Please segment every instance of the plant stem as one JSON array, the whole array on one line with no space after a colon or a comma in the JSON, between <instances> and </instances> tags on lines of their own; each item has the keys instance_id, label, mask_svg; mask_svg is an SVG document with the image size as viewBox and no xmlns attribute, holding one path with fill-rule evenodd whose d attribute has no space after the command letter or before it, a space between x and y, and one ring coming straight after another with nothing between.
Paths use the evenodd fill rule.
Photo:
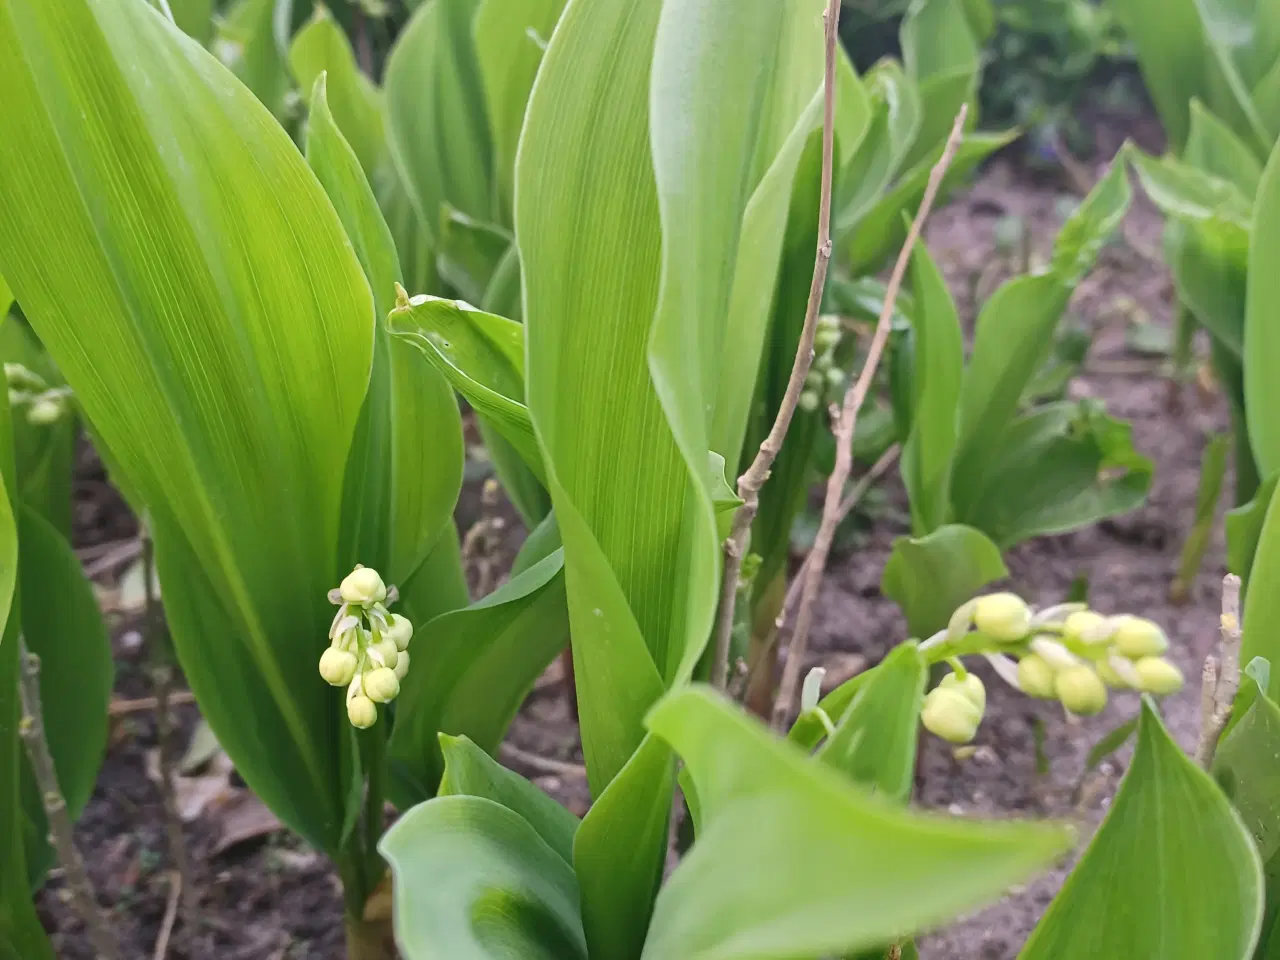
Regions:
<instances>
[{"instance_id":1,"label":"plant stem","mask_svg":"<svg viewBox=\"0 0 1280 960\"><path fill-rule=\"evenodd\" d=\"M183 919L188 926L194 924L198 907L196 886L192 876L181 816L178 809L171 742L173 733L170 717L173 682L172 659L161 611L154 590L154 544L144 519L140 533L145 598L143 627L148 654L152 662L151 675L155 694L160 783L168 848L178 874Z\"/></svg>"},{"instance_id":2,"label":"plant stem","mask_svg":"<svg viewBox=\"0 0 1280 960\"><path fill-rule=\"evenodd\" d=\"M19 728L42 799L50 830L50 838L64 871L73 907L86 925L89 938L98 957L104 960L121 960L119 947L98 905L95 892L74 839L72 824L58 780L55 765L46 740L39 681L40 661L38 656L28 651L23 638L19 637L19 690L23 712Z\"/></svg>"},{"instance_id":3,"label":"plant stem","mask_svg":"<svg viewBox=\"0 0 1280 960\"><path fill-rule=\"evenodd\" d=\"M1233 574L1228 574L1223 581L1220 627L1220 660L1212 654L1206 658L1203 675L1201 731L1195 761L1206 770L1211 767L1220 738L1230 718L1234 699L1240 683L1239 655L1242 635L1240 616L1241 579Z\"/></svg>"},{"instance_id":4,"label":"plant stem","mask_svg":"<svg viewBox=\"0 0 1280 960\"><path fill-rule=\"evenodd\" d=\"M367 784L365 804L364 840L366 868L364 872L367 879L368 888L365 892L365 897L371 894L385 873L386 868L376 847L383 831L384 819L384 797L385 749L386 740L383 729L375 728L365 734L368 746L363 759L367 773Z\"/></svg>"},{"instance_id":5,"label":"plant stem","mask_svg":"<svg viewBox=\"0 0 1280 960\"><path fill-rule=\"evenodd\" d=\"M723 574L714 638L711 683L722 690L727 682L728 660L741 567L751 528L759 508L759 494L783 445L814 357L814 339L832 248L830 232L834 139L835 78L840 0L829 0L824 15L824 99L819 217L815 262L802 330L788 383L773 424L751 465L738 481L737 494L743 502L736 512L730 536L724 543Z\"/></svg>"},{"instance_id":6,"label":"plant stem","mask_svg":"<svg viewBox=\"0 0 1280 960\"><path fill-rule=\"evenodd\" d=\"M773 724L779 727L789 714L795 697L811 626L814 604L838 521L841 500L852 465L852 446L857 415L865 399L886 344L896 301L911 254L963 135L967 104L961 107L942 153L932 170L923 196L889 280L877 326L860 375L847 391L833 425L836 454L834 467L828 481L821 520L805 573L794 632L786 659L778 696L774 703Z\"/></svg>"}]
</instances>

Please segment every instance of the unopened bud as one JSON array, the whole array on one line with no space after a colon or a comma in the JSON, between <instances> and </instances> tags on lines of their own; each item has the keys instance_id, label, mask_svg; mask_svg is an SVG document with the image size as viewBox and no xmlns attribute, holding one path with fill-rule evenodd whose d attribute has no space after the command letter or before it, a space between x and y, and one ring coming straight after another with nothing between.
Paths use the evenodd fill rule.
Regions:
<instances>
[{"instance_id":1,"label":"unopened bud","mask_svg":"<svg viewBox=\"0 0 1280 960\"><path fill-rule=\"evenodd\" d=\"M968 672L962 681L956 673L950 673L943 677L939 685L940 689L954 690L964 696L981 712L985 710L986 702L986 693L982 681L973 672Z\"/></svg>"},{"instance_id":2,"label":"unopened bud","mask_svg":"<svg viewBox=\"0 0 1280 960\"><path fill-rule=\"evenodd\" d=\"M844 371L836 367L831 367L826 372L825 378L829 388L837 390L842 389L846 382L847 377Z\"/></svg>"},{"instance_id":3,"label":"unopened bud","mask_svg":"<svg viewBox=\"0 0 1280 960\"><path fill-rule=\"evenodd\" d=\"M407 651L401 651L398 655L395 667L394 672L398 680L403 680L409 670L410 656Z\"/></svg>"},{"instance_id":4,"label":"unopened bud","mask_svg":"<svg viewBox=\"0 0 1280 960\"><path fill-rule=\"evenodd\" d=\"M1111 658L1103 658L1094 664L1095 670L1107 686L1116 689L1128 689L1132 686L1121 674L1111 662Z\"/></svg>"},{"instance_id":5,"label":"unopened bud","mask_svg":"<svg viewBox=\"0 0 1280 960\"><path fill-rule=\"evenodd\" d=\"M351 682L355 674L357 666L357 659L355 655L348 651L330 647L325 650L319 661L319 671L324 680L332 686L345 686Z\"/></svg>"},{"instance_id":6,"label":"unopened bud","mask_svg":"<svg viewBox=\"0 0 1280 960\"><path fill-rule=\"evenodd\" d=\"M1091 610L1083 610L1069 614L1063 624L1063 638L1068 642L1074 642L1087 647L1105 644L1109 641L1115 625L1111 619Z\"/></svg>"},{"instance_id":7,"label":"unopened bud","mask_svg":"<svg viewBox=\"0 0 1280 960\"><path fill-rule=\"evenodd\" d=\"M368 696L358 695L347 700L347 710L349 722L358 729L366 729L373 726L377 720L377 709L373 701Z\"/></svg>"},{"instance_id":8,"label":"unopened bud","mask_svg":"<svg viewBox=\"0 0 1280 960\"><path fill-rule=\"evenodd\" d=\"M61 400L48 397L43 397L34 401L27 410L26 419L30 424L38 426L45 426L55 423L64 415L64 405Z\"/></svg>"},{"instance_id":9,"label":"unopened bud","mask_svg":"<svg viewBox=\"0 0 1280 960\"><path fill-rule=\"evenodd\" d=\"M982 711L967 697L954 688L937 687L926 696L921 713L921 722L926 729L943 739L955 744L964 744L973 740L982 718Z\"/></svg>"},{"instance_id":10,"label":"unopened bud","mask_svg":"<svg viewBox=\"0 0 1280 960\"><path fill-rule=\"evenodd\" d=\"M806 389L799 397L798 404L803 411L811 413L817 410L820 402L820 399L817 393Z\"/></svg>"},{"instance_id":11,"label":"unopened bud","mask_svg":"<svg viewBox=\"0 0 1280 960\"><path fill-rule=\"evenodd\" d=\"M1023 639L1031 629L1032 615L1030 608L1020 597L1008 592L988 595L977 599L973 611L973 622L978 630L998 641L1012 642Z\"/></svg>"},{"instance_id":12,"label":"unopened bud","mask_svg":"<svg viewBox=\"0 0 1280 960\"><path fill-rule=\"evenodd\" d=\"M813 667L804 678L801 693L801 713L807 713L817 707L821 696L821 686L827 671L821 667Z\"/></svg>"},{"instance_id":13,"label":"unopened bud","mask_svg":"<svg viewBox=\"0 0 1280 960\"><path fill-rule=\"evenodd\" d=\"M383 634L384 638L392 640L399 651L405 651L413 635L413 626L409 619L399 614L391 614L387 630Z\"/></svg>"},{"instance_id":14,"label":"unopened bud","mask_svg":"<svg viewBox=\"0 0 1280 960\"><path fill-rule=\"evenodd\" d=\"M1162 696L1177 692L1182 687L1184 680L1183 675L1176 665L1161 657L1145 657L1137 661L1134 666L1140 681L1140 689L1144 692Z\"/></svg>"},{"instance_id":15,"label":"unopened bud","mask_svg":"<svg viewBox=\"0 0 1280 960\"><path fill-rule=\"evenodd\" d=\"M1018 687L1029 696L1045 699L1056 698L1055 683L1055 670L1044 658L1036 654L1030 654L1020 659L1017 670Z\"/></svg>"},{"instance_id":16,"label":"unopened bud","mask_svg":"<svg viewBox=\"0 0 1280 960\"><path fill-rule=\"evenodd\" d=\"M389 639L383 639L369 648L372 658L376 662L380 661L383 666L394 669L398 662L399 652L394 641Z\"/></svg>"},{"instance_id":17,"label":"unopened bud","mask_svg":"<svg viewBox=\"0 0 1280 960\"><path fill-rule=\"evenodd\" d=\"M342 582L339 588L342 600L348 603L366 606L381 602L386 599L387 591L382 579L376 570L358 565Z\"/></svg>"},{"instance_id":18,"label":"unopened bud","mask_svg":"<svg viewBox=\"0 0 1280 960\"><path fill-rule=\"evenodd\" d=\"M394 699L399 694L399 681L393 669L386 667L378 667L368 672L363 679L363 687L366 696L373 701L385 703Z\"/></svg>"},{"instance_id":19,"label":"unopened bud","mask_svg":"<svg viewBox=\"0 0 1280 960\"><path fill-rule=\"evenodd\" d=\"M1080 665L1060 670L1055 677L1055 691L1058 698L1068 710L1078 715L1089 716L1099 713L1105 707L1107 700L1107 691L1103 682L1091 667Z\"/></svg>"},{"instance_id":20,"label":"unopened bud","mask_svg":"<svg viewBox=\"0 0 1280 960\"><path fill-rule=\"evenodd\" d=\"M817 366L813 366L807 373L804 381L805 387L811 390L818 390L823 387L825 380L823 372Z\"/></svg>"},{"instance_id":21,"label":"unopened bud","mask_svg":"<svg viewBox=\"0 0 1280 960\"><path fill-rule=\"evenodd\" d=\"M1158 656L1168 649L1168 641L1162 629L1151 620L1133 616L1119 617L1112 637L1112 641L1117 652L1131 659L1138 659Z\"/></svg>"}]
</instances>

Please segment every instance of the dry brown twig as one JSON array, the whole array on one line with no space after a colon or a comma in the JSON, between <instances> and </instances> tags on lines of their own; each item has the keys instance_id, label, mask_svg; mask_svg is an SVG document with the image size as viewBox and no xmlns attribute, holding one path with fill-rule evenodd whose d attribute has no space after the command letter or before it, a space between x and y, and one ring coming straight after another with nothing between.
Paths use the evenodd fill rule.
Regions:
<instances>
[{"instance_id":1,"label":"dry brown twig","mask_svg":"<svg viewBox=\"0 0 1280 960\"><path fill-rule=\"evenodd\" d=\"M153 960L162 960L166 957L171 936L176 918L178 905L183 885L181 874L172 870L169 874L169 891L164 915L153 953Z\"/></svg>"},{"instance_id":2,"label":"dry brown twig","mask_svg":"<svg viewBox=\"0 0 1280 960\"><path fill-rule=\"evenodd\" d=\"M759 507L759 491L768 478L789 429L813 359L816 327L832 248L830 232L833 172L835 92L835 77L840 0L828 0L824 16L824 96L819 218L815 262L803 326L788 384L773 424L749 468L738 480L737 495L743 502L736 512L730 535L724 543L723 574L715 630L710 682L722 690L727 682L729 653L737 594L746 544Z\"/></svg>"},{"instance_id":3,"label":"dry brown twig","mask_svg":"<svg viewBox=\"0 0 1280 960\"><path fill-rule=\"evenodd\" d=\"M1240 610L1241 579L1233 574L1228 574L1223 581L1219 657L1211 654L1207 657L1203 669L1201 699L1201 731L1196 753L1196 762L1206 770L1211 767L1220 738L1230 718L1234 699L1240 683L1239 655L1242 636Z\"/></svg>"},{"instance_id":4,"label":"dry brown twig","mask_svg":"<svg viewBox=\"0 0 1280 960\"><path fill-rule=\"evenodd\" d=\"M120 948L100 908L83 859L74 841L73 827L45 734L39 678L40 658L29 652L23 638L19 636L19 690L22 712L19 728L42 799L49 827L49 837L64 872L72 906L86 926L89 939L97 956L106 960L121 960Z\"/></svg>"},{"instance_id":5,"label":"dry brown twig","mask_svg":"<svg viewBox=\"0 0 1280 960\"><path fill-rule=\"evenodd\" d=\"M835 464L828 481L821 520L805 573L796 621L773 711L773 724L779 726L789 713L796 694L812 621L814 604L838 521L840 503L852 465L852 446L857 415L868 393L888 338L895 304L911 254L938 193L944 176L963 137L968 105L962 105L942 153L932 170L922 199L890 276L875 333L859 376L846 392L842 407L833 418L836 454Z\"/></svg>"}]
</instances>

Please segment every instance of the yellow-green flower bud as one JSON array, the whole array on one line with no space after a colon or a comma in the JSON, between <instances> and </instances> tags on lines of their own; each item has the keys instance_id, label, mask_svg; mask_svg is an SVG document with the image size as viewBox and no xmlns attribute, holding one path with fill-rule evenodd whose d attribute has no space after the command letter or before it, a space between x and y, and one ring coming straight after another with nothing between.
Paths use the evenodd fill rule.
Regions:
<instances>
[{"instance_id":1,"label":"yellow-green flower bud","mask_svg":"<svg viewBox=\"0 0 1280 960\"><path fill-rule=\"evenodd\" d=\"M349 651L330 647L325 650L319 661L319 671L323 679L332 686L345 686L351 682L355 674L357 666L357 657Z\"/></svg>"},{"instance_id":2,"label":"yellow-green flower bud","mask_svg":"<svg viewBox=\"0 0 1280 960\"><path fill-rule=\"evenodd\" d=\"M61 400L48 397L42 397L34 401L27 410L26 418L29 423L36 426L46 426L56 422L64 415L64 405Z\"/></svg>"},{"instance_id":3,"label":"yellow-green flower bud","mask_svg":"<svg viewBox=\"0 0 1280 960\"><path fill-rule=\"evenodd\" d=\"M394 670L396 676L398 680L403 680L409 670L410 656L406 651L401 651L398 656Z\"/></svg>"},{"instance_id":4,"label":"yellow-green flower bud","mask_svg":"<svg viewBox=\"0 0 1280 960\"><path fill-rule=\"evenodd\" d=\"M342 601L365 606L381 602L386 599L387 591L382 579L376 570L358 565L342 582L339 588Z\"/></svg>"},{"instance_id":5,"label":"yellow-green flower bud","mask_svg":"<svg viewBox=\"0 0 1280 960\"><path fill-rule=\"evenodd\" d=\"M371 654L377 654L373 657L375 664L380 659L383 666L394 669L398 663L399 652L394 641L389 639L383 639L369 648Z\"/></svg>"},{"instance_id":6,"label":"yellow-green flower bud","mask_svg":"<svg viewBox=\"0 0 1280 960\"><path fill-rule=\"evenodd\" d=\"M1168 641L1162 629L1155 623L1147 619L1133 616L1124 616L1119 619L1112 637L1112 641L1117 652L1133 660L1158 656L1168 649Z\"/></svg>"},{"instance_id":7,"label":"yellow-green flower bud","mask_svg":"<svg viewBox=\"0 0 1280 960\"><path fill-rule=\"evenodd\" d=\"M1184 680L1183 675L1176 665L1160 657L1147 657L1137 660L1134 666L1140 678L1140 689L1144 692L1162 696L1177 692L1182 687Z\"/></svg>"},{"instance_id":8,"label":"yellow-green flower bud","mask_svg":"<svg viewBox=\"0 0 1280 960\"><path fill-rule=\"evenodd\" d=\"M973 740L982 718L982 711L966 696L953 687L937 687L926 696L921 713L921 722L926 729L943 739L955 744L964 744Z\"/></svg>"},{"instance_id":9,"label":"yellow-green flower bud","mask_svg":"<svg viewBox=\"0 0 1280 960\"><path fill-rule=\"evenodd\" d=\"M956 673L950 673L943 677L938 689L954 690L967 698L981 712L985 710L986 700L985 688L981 680L973 672L968 672L962 681Z\"/></svg>"},{"instance_id":10,"label":"yellow-green flower bud","mask_svg":"<svg viewBox=\"0 0 1280 960\"><path fill-rule=\"evenodd\" d=\"M1107 657L1096 662L1095 667L1097 673L1107 686L1116 689L1130 689L1130 685L1111 664Z\"/></svg>"},{"instance_id":11,"label":"yellow-green flower bud","mask_svg":"<svg viewBox=\"0 0 1280 960\"><path fill-rule=\"evenodd\" d=\"M817 410L820 402L819 396L814 392L806 390L799 397L798 404L801 410L811 413Z\"/></svg>"},{"instance_id":12,"label":"yellow-green flower bud","mask_svg":"<svg viewBox=\"0 0 1280 960\"><path fill-rule=\"evenodd\" d=\"M373 726L377 720L377 709L373 701L368 696L358 695L347 700L347 710L349 722L358 729L366 729Z\"/></svg>"},{"instance_id":13,"label":"yellow-green flower bud","mask_svg":"<svg viewBox=\"0 0 1280 960\"><path fill-rule=\"evenodd\" d=\"M1105 707L1107 700L1106 686L1092 667L1081 665L1063 669L1056 674L1054 688L1058 698L1068 710L1076 714L1086 716L1097 714Z\"/></svg>"},{"instance_id":14,"label":"yellow-green flower bud","mask_svg":"<svg viewBox=\"0 0 1280 960\"><path fill-rule=\"evenodd\" d=\"M399 614L391 614L388 628L383 634L384 638L392 640L399 651L405 651L413 635L413 626L409 619Z\"/></svg>"},{"instance_id":15,"label":"yellow-green flower bud","mask_svg":"<svg viewBox=\"0 0 1280 960\"><path fill-rule=\"evenodd\" d=\"M363 686L365 695L372 701L386 703L394 699L399 694L399 681L393 669L386 667L378 667L365 674L363 678Z\"/></svg>"},{"instance_id":16,"label":"yellow-green flower bud","mask_svg":"<svg viewBox=\"0 0 1280 960\"><path fill-rule=\"evenodd\" d=\"M1087 647L1106 644L1110 639L1114 626L1112 619L1091 610L1083 610L1069 614L1063 624L1063 638L1068 642L1074 642Z\"/></svg>"},{"instance_id":17,"label":"yellow-green flower bud","mask_svg":"<svg viewBox=\"0 0 1280 960\"><path fill-rule=\"evenodd\" d=\"M1038 698L1051 699L1056 697L1055 684L1055 670L1044 658L1036 654L1029 654L1019 661L1017 671L1018 686L1027 695Z\"/></svg>"},{"instance_id":18,"label":"yellow-green flower bud","mask_svg":"<svg viewBox=\"0 0 1280 960\"><path fill-rule=\"evenodd\" d=\"M996 640L1010 642L1023 639L1031 629L1032 615L1030 608L1020 597L1008 592L988 595L978 598L973 609L973 622L978 630Z\"/></svg>"}]
</instances>

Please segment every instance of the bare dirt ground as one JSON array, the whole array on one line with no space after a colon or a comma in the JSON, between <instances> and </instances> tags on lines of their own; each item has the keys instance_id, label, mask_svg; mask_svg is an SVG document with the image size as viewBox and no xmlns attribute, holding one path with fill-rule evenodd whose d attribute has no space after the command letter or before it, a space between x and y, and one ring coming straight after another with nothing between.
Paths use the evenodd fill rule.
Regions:
<instances>
[{"instance_id":1,"label":"bare dirt ground","mask_svg":"<svg viewBox=\"0 0 1280 960\"><path fill-rule=\"evenodd\" d=\"M1082 532L1025 543L1010 555L1011 586L1036 603L1059 602L1079 577L1088 578L1090 602L1103 611L1137 611L1164 624L1173 642L1172 655L1192 681L1217 636L1218 588L1224 569L1220 530L1185 605L1170 604L1167 590L1193 513L1202 447L1208 434L1226 429L1225 401L1189 384L1179 389L1175 405L1168 383L1126 349L1125 327L1139 312L1161 326L1170 323L1172 292L1165 268L1149 252L1159 250L1160 220L1140 197L1125 228L1130 242L1110 246L1077 294L1071 312L1096 335L1084 375L1072 383L1072 394L1101 398L1111 413L1132 421L1137 448L1157 462L1154 486L1142 510ZM330 864L283 830L273 829L232 775L186 828L205 922L198 931L178 931L168 946L167 957L267 960L341 957L341 897ZM1081 800L1075 794L1086 754L1098 738L1137 711L1136 696L1115 696L1102 717L1070 723L1059 709L1014 694L988 673L989 706L975 756L961 763L941 741L924 736L916 792L918 803L962 815L1078 818L1087 831L1103 816L1128 758L1123 752L1103 765ZM147 774L157 743L152 710L134 709L116 718L102 775L77 832L94 880L130 957L151 957L165 915L170 880L159 791ZM996 160L967 191L935 215L927 233L930 245L971 321L971 291L999 279L996 226L1002 217L1022 217L1037 251L1046 253L1062 219L1063 182L1032 182L1007 160ZM907 532L898 480L885 482L885 502L856 551L834 557L822 590L811 658L842 672L874 662L905 635L898 609L879 592L879 580L894 537ZM531 696L512 728L505 760L582 814L589 798L573 764L581 762L575 727L562 694L563 679L555 666ZM1066 873L1066 864L1003 901L920 942L921 956L934 960L1003 960L1014 957ZM130 536L135 526L89 455L77 481L77 531L81 547ZM40 897L40 908L62 957L78 960L92 955L54 877ZM141 698L151 693L134 626L125 621L116 632L119 699ZM523 535L509 506L497 506L506 528L489 542L472 578L500 576ZM1199 725L1195 683L1162 705L1167 723L1183 746L1192 745ZM482 512L479 466L458 509L459 528L467 530ZM193 705L177 710L184 745L198 719ZM1042 723L1047 771L1037 772L1034 729ZM1113 124L1097 137L1105 157L1120 143ZM559 770L529 760L527 754L567 765Z\"/></svg>"}]
</instances>

